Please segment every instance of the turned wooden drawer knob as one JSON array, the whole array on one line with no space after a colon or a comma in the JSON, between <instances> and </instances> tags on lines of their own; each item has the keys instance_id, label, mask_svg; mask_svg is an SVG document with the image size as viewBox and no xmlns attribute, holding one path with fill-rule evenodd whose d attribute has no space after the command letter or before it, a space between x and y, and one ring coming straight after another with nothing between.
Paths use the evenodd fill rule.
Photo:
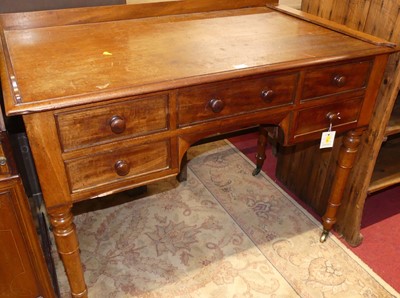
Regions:
<instances>
[{"instance_id":1,"label":"turned wooden drawer knob","mask_svg":"<svg viewBox=\"0 0 400 298\"><path fill-rule=\"evenodd\" d=\"M7 158L3 156L0 156L0 166L4 166L7 165Z\"/></svg>"},{"instance_id":2,"label":"turned wooden drawer knob","mask_svg":"<svg viewBox=\"0 0 400 298\"><path fill-rule=\"evenodd\" d=\"M329 121L331 123L336 120L340 120L341 119L340 112L336 113L334 112L330 112L328 113L327 113L326 117Z\"/></svg>"},{"instance_id":3,"label":"turned wooden drawer knob","mask_svg":"<svg viewBox=\"0 0 400 298\"><path fill-rule=\"evenodd\" d=\"M120 176L126 176L129 172L130 171L130 167L129 163L123 160L120 160L116 162L114 166L116 173Z\"/></svg>"},{"instance_id":4,"label":"turned wooden drawer knob","mask_svg":"<svg viewBox=\"0 0 400 298\"><path fill-rule=\"evenodd\" d=\"M269 89L267 90L263 90L260 95L262 99L266 102L268 102L268 103L272 101L274 94L273 90Z\"/></svg>"},{"instance_id":5,"label":"turned wooden drawer knob","mask_svg":"<svg viewBox=\"0 0 400 298\"><path fill-rule=\"evenodd\" d=\"M211 99L208 104L208 105L214 113L218 113L222 111L225 105L223 101L219 99Z\"/></svg>"},{"instance_id":6,"label":"turned wooden drawer knob","mask_svg":"<svg viewBox=\"0 0 400 298\"><path fill-rule=\"evenodd\" d=\"M122 117L118 116L114 116L110 119L109 124L110 126L113 133L119 134L125 131L126 127L126 122Z\"/></svg>"},{"instance_id":7,"label":"turned wooden drawer knob","mask_svg":"<svg viewBox=\"0 0 400 298\"><path fill-rule=\"evenodd\" d=\"M336 75L333 79L334 84L338 87L343 87L346 83L346 77L342 75Z\"/></svg>"}]
</instances>

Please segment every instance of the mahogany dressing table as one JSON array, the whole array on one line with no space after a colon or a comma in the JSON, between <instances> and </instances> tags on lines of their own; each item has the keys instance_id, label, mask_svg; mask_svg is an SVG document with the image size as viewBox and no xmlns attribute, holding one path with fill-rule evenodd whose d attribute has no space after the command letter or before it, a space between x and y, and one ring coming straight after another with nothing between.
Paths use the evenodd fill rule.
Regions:
<instances>
[{"instance_id":1,"label":"mahogany dressing table","mask_svg":"<svg viewBox=\"0 0 400 298\"><path fill-rule=\"evenodd\" d=\"M7 116L22 115L25 125L57 246L67 274L73 297L88 297L71 210L73 203L110 194L178 174L182 158L191 144L207 136L263 124L272 124L281 127L283 146L321 138L321 133L331 126L338 134L346 133L339 158L331 195L323 221L322 242L334 224L346 180L355 158L360 137L369 122L388 56L397 49L395 45L300 12L279 6L267 6L266 0L222 1L185 0L169 2L1 15L1 79ZM264 150L263 135L260 135L259 152Z\"/></svg>"}]
</instances>

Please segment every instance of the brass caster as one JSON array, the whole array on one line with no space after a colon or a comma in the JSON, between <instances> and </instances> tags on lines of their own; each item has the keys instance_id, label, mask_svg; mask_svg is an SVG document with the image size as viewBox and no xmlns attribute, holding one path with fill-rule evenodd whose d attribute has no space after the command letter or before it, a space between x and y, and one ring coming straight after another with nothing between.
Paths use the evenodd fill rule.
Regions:
<instances>
[{"instance_id":1,"label":"brass caster","mask_svg":"<svg viewBox=\"0 0 400 298\"><path fill-rule=\"evenodd\" d=\"M325 242L328 237L329 233L329 231L323 230L323 231L320 238L320 242L323 243Z\"/></svg>"},{"instance_id":2,"label":"brass caster","mask_svg":"<svg viewBox=\"0 0 400 298\"><path fill-rule=\"evenodd\" d=\"M261 168L257 167L253 170L252 175L254 176L258 175L261 171Z\"/></svg>"}]
</instances>

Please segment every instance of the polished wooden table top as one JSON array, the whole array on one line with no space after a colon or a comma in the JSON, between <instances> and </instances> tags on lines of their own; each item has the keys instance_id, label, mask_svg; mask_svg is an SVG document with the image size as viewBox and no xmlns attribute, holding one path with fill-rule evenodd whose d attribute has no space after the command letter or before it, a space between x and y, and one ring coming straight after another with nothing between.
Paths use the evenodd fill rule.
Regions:
<instances>
[{"instance_id":1,"label":"polished wooden table top","mask_svg":"<svg viewBox=\"0 0 400 298\"><path fill-rule=\"evenodd\" d=\"M22 29L14 28L4 30L4 42L7 50L6 55L8 71L18 89L13 98L6 98L7 114L12 115L37 110L43 110L112 98L179 87L191 84L235 77L251 73L269 72L283 69L334 61L388 52L390 48L377 46L270 9L266 7L257 7L223 11L139 19L127 19L114 22L101 22Z\"/></svg>"}]
</instances>

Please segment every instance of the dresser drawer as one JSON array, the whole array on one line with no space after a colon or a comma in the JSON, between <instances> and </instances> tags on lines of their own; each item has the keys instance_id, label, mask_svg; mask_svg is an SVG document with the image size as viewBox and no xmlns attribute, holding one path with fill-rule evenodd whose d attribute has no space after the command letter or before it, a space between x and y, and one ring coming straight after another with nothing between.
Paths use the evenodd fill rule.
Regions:
<instances>
[{"instance_id":1,"label":"dresser drawer","mask_svg":"<svg viewBox=\"0 0 400 298\"><path fill-rule=\"evenodd\" d=\"M195 123L238 114L252 112L293 103L298 77L297 73L280 76L276 76L248 79L237 80L229 82L205 85L181 89L178 93L178 120L180 126L189 125Z\"/></svg>"},{"instance_id":2,"label":"dresser drawer","mask_svg":"<svg viewBox=\"0 0 400 298\"><path fill-rule=\"evenodd\" d=\"M327 105L320 107L305 109L298 112L294 133L294 137L301 135L324 131L328 130L330 122L328 118L329 113L339 114L340 119L335 119L333 122L333 130L337 129L342 126L346 126L356 124L358 119L361 108L363 98L357 98L348 101Z\"/></svg>"},{"instance_id":3,"label":"dresser drawer","mask_svg":"<svg viewBox=\"0 0 400 298\"><path fill-rule=\"evenodd\" d=\"M168 129L167 114L168 116L168 97L166 95L137 99L133 99L105 105L98 107L84 109L76 111L63 112L56 115L56 121L58 126L60 142L64 151L68 151L72 150L101 144L122 139L129 138L161 131Z\"/></svg>"},{"instance_id":4,"label":"dresser drawer","mask_svg":"<svg viewBox=\"0 0 400 298\"><path fill-rule=\"evenodd\" d=\"M72 192L98 186L113 183L125 179L130 179L141 176L148 175L152 173L168 169L171 167L170 152L170 141L162 141L160 142L142 145L122 150L117 150L104 152L79 158L73 160L65 161L65 165L70 188Z\"/></svg>"},{"instance_id":5,"label":"dresser drawer","mask_svg":"<svg viewBox=\"0 0 400 298\"><path fill-rule=\"evenodd\" d=\"M372 64L372 62L368 60L368 61L357 62L311 70L305 72L304 85L302 95L302 99L305 100L328 95L365 88L366 86Z\"/></svg>"}]
</instances>

